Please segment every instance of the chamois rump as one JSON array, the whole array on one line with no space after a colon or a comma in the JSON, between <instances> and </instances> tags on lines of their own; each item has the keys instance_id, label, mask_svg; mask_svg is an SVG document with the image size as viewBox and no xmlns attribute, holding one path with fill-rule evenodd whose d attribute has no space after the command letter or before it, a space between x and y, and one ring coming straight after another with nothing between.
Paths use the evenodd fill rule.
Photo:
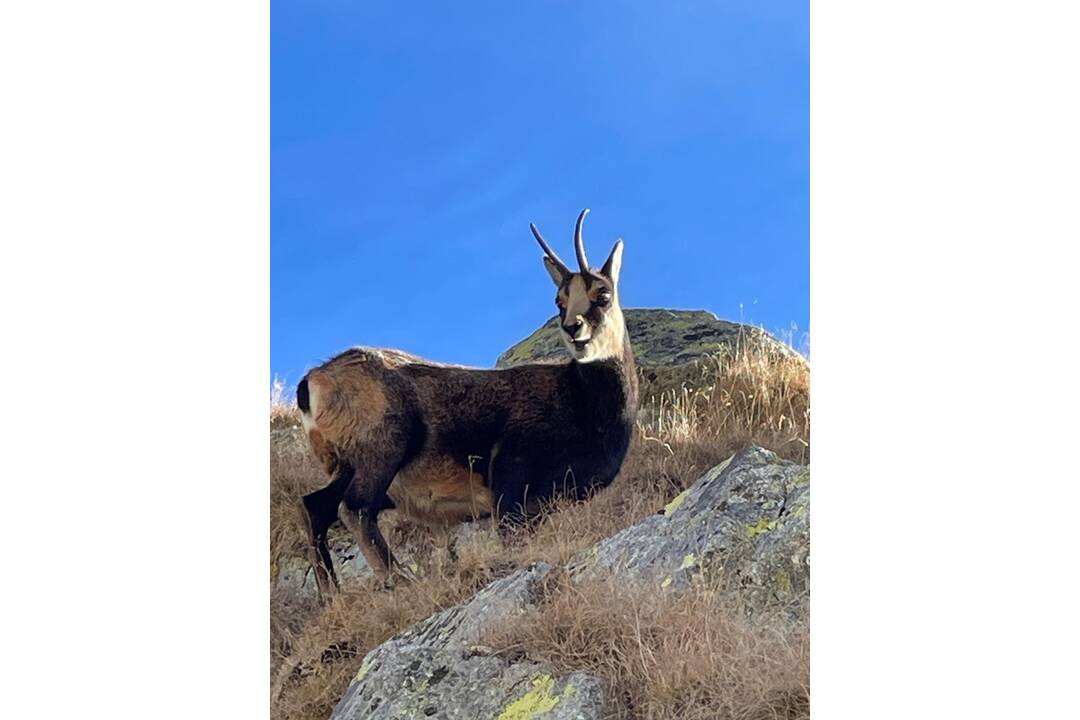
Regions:
<instances>
[{"instance_id":1,"label":"chamois rump","mask_svg":"<svg viewBox=\"0 0 1080 720\"><path fill-rule=\"evenodd\" d=\"M638 378L619 298L619 278L624 244L618 239L602 268L590 268L581 234L587 208L577 218L574 240L579 270L575 273L561 260L531 223L532 233L544 251L543 264L557 287L560 335L573 358L566 364L528 364L502 369L480 369L435 363L395 350L354 347L307 373L297 388L297 400L310 446L331 480L327 486L302 498L302 514L309 536L309 553L321 595L338 584L327 542L327 529L338 519L350 531L372 568L385 579L397 563L378 527L380 511L395 507L416 523L442 527L489 515L502 527L518 524L536 514L540 501L558 496L580 499L614 480L628 451L637 410Z\"/></svg>"}]
</instances>

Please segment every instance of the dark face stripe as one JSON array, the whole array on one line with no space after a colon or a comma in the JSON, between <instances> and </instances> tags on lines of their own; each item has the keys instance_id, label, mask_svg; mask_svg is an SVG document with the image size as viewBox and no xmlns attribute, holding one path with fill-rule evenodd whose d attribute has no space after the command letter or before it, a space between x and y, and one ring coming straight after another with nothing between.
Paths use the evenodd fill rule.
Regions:
<instances>
[{"instance_id":1,"label":"dark face stripe","mask_svg":"<svg viewBox=\"0 0 1080 720\"><path fill-rule=\"evenodd\" d=\"M570 291L575 278L582 278L588 302L588 308L581 314L590 327L591 332L600 326L607 311L613 306L614 302L610 303L606 306L599 305L596 300L600 293L606 289L614 295L614 287L610 280L600 275L575 273L567 277L559 289L556 300L558 307L558 314L560 327L566 322L570 301Z\"/></svg>"}]
</instances>

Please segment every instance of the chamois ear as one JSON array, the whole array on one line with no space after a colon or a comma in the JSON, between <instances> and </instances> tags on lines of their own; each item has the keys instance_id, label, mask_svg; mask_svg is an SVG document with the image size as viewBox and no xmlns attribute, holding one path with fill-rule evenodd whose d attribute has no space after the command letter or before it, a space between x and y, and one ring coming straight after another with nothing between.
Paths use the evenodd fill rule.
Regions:
<instances>
[{"instance_id":1,"label":"chamois ear","mask_svg":"<svg viewBox=\"0 0 1080 720\"><path fill-rule=\"evenodd\" d=\"M621 268L623 249L623 242L620 238L616 242L608 258L602 268L601 273L610 279L613 284L617 285Z\"/></svg>"},{"instance_id":2,"label":"chamois ear","mask_svg":"<svg viewBox=\"0 0 1080 720\"><path fill-rule=\"evenodd\" d=\"M543 258L545 268L557 287L561 287L566 278L561 268L550 258L546 254Z\"/></svg>"}]
</instances>

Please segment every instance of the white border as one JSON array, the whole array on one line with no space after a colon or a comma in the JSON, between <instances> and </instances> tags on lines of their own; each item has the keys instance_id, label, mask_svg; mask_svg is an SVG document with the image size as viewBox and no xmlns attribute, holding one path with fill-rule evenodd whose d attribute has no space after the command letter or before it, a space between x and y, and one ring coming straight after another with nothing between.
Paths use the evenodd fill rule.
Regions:
<instances>
[{"instance_id":1,"label":"white border","mask_svg":"<svg viewBox=\"0 0 1080 720\"><path fill-rule=\"evenodd\" d=\"M162 4L107 2L6 3L0 13L0 202L2 373L5 383L2 545L5 551L4 717L82 714L112 717L264 717L268 716L268 478L267 449L269 218L269 8L265 2Z\"/></svg>"},{"instance_id":2,"label":"white border","mask_svg":"<svg viewBox=\"0 0 1080 720\"><path fill-rule=\"evenodd\" d=\"M5 717L102 710L112 717L267 716L267 510L269 19L265 3L53 3L10 3L0 13L0 209L2 364L7 412L3 414L5 593ZM1073 336L1078 208L1077 11L1071 3L818 3L812 17L812 303L814 334L813 706L816 717L1056 717L1071 708L1077 625L1073 598L1076 394Z\"/></svg>"},{"instance_id":3,"label":"white border","mask_svg":"<svg viewBox=\"0 0 1080 720\"><path fill-rule=\"evenodd\" d=\"M1061 717L1072 709L1077 625L1072 580L1077 545L1070 517L1077 506L1075 351L1071 321L1077 309L1076 288L1080 163L1075 4L1041 2L1016 4L818 2L812 16L812 288L813 348L812 714L818 718Z\"/></svg>"}]
</instances>

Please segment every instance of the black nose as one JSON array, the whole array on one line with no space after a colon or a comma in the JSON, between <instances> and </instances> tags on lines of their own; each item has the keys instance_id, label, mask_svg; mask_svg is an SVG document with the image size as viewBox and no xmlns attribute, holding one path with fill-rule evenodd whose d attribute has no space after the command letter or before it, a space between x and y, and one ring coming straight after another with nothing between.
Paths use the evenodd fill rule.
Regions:
<instances>
[{"instance_id":1,"label":"black nose","mask_svg":"<svg viewBox=\"0 0 1080 720\"><path fill-rule=\"evenodd\" d=\"M583 326L583 322L579 319L572 322L568 322L563 324L564 331L572 337L574 337L577 333Z\"/></svg>"}]
</instances>

